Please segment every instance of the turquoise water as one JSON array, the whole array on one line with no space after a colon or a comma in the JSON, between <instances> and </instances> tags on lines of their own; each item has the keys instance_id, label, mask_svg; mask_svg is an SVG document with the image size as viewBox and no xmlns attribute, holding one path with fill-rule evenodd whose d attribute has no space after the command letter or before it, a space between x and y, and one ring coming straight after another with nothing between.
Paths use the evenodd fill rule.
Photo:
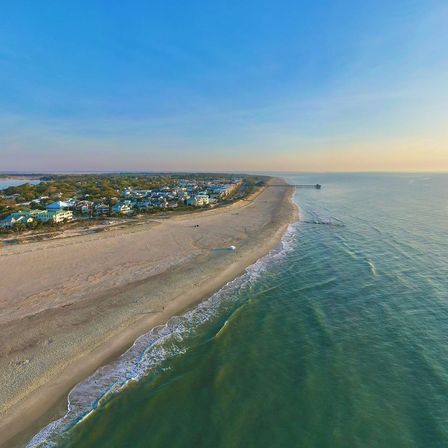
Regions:
<instances>
[{"instance_id":1,"label":"turquoise water","mask_svg":"<svg viewBox=\"0 0 448 448\"><path fill-rule=\"evenodd\" d=\"M224 447L370 447L447 447L448 441L448 175L421 174L405 175L338 175L289 176L288 180L295 183L322 182L323 190L297 190L295 198L301 207L301 221L292 227L278 252L260 261L238 280L213 297L200 309L180 318L144 342L147 351L127 358L71 395L72 408L78 407L79 413L51 426L34 441L47 440L64 428L71 427L56 444L61 447ZM92 383L110 384L111 371L119 392L109 394L99 404L92 400ZM115 373L120 370L141 379L122 388L123 377ZM87 410L90 402L97 408L74 427Z\"/></svg>"},{"instance_id":2,"label":"turquoise water","mask_svg":"<svg viewBox=\"0 0 448 448\"><path fill-rule=\"evenodd\" d=\"M2 190L8 187L13 186L17 186L22 185L26 183L32 184L32 185L36 184L40 182L39 180L17 179L3 178L5 179L0 179L0 190Z\"/></svg>"}]
</instances>

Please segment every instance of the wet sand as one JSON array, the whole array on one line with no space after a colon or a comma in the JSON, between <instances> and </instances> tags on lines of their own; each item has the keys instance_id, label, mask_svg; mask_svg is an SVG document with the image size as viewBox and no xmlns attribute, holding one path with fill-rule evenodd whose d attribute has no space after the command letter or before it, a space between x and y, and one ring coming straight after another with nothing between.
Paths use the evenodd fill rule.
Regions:
<instances>
[{"instance_id":1,"label":"wet sand","mask_svg":"<svg viewBox=\"0 0 448 448\"><path fill-rule=\"evenodd\" d=\"M148 223L91 235L44 241L1 248L0 260L0 446L11 446L17 435L35 429L36 422L43 424L72 387L110 359L124 352L138 336L206 298L243 272L245 268L277 246L289 223L296 219L297 210L291 199L293 186L265 188L248 200L242 200L227 207L164 219L155 219ZM231 245L236 245L237 251L218 250Z\"/></svg>"}]
</instances>

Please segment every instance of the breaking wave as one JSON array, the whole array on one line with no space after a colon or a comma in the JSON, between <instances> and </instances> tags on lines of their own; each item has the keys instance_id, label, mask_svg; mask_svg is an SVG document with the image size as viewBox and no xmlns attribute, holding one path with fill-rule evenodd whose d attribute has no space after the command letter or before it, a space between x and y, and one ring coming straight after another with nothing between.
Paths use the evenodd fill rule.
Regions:
<instances>
[{"instance_id":1,"label":"breaking wave","mask_svg":"<svg viewBox=\"0 0 448 448\"><path fill-rule=\"evenodd\" d=\"M138 381L167 359L182 353L186 350L180 343L185 339L197 328L219 312L223 304L236 300L238 291L249 286L265 271L272 265L284 257L292 248L296 240L294 237L298 222L289 226L282 239L280 246L247 268L241 276L228 283L217 292L194 308L182 315L172 317L166 324L155 327L147 333L137 338L133 345L116 360L100 368L92 375L72 389L68 396L68 405L66 414L61 418L50 423L31 439L26 448L46 448L55 447L63 434L93 412L106 399L125 388L129 383Z\"/></svg>"}]
</instances>

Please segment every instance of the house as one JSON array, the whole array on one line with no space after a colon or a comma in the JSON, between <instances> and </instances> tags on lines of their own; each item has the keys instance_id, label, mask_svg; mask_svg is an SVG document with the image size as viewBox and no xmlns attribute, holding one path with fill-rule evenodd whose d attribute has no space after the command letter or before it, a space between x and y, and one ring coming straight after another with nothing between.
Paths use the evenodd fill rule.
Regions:
<instances>
[{"instance_id":1,"label":"house","mask_svg":"<svg viewBox=\"0 0 448 448\"><path fill-rule=\"evenodd\" d=\"M76 211L77 211L83 214L87 214L91 212L93 206L93 202L88 200L79 200L81 201L77 201L75 207Z\"/></svg>"},{"instance_id":2,"label":"house","mask_svg":"<svg viewBox=\"0 0 448 448\"><path fill-rule=\"evenodd\" d=\"M77 202L75 198L71 198L65 201L65 202L67 205L68 209L73 210L76 208L76 204Z\"/></svg>"},{"instance_id":3,"label":"house","mask_svg":"<svg viewBox=\"0 0 448 448\"><path fill-rule=\"evenodd\" d=\"M25 223L26 221L25 222L24 216L13 216L18 214L12 214L0 221L0 227L3 228L12 228L16 225L20 223ZM28 222L32 222L33 218L29 218Z\"/></svg>"},{"instance_id":4,"label":"house","mask_svg":"<svg viewBox=\"0 0 448 448\"><path fill-rule=\"evenodd\" d=\"M221 184L219 185L214 185L210 187L209 186L209 191L213 194L220 198L224 198L228 196L237 188L238 184Z\"/></svg>"},{"instance_id":5,"label":"house","mask_svg":"<svg viewBox=\"0 0 448 448\"><path fill-rule=\"evenodd\" d=\"M162 208L167 208L167 199L164 197L159 197L157 198L156 198L151 201L153 206L153 207Z\"/></svg>"},{"instance_id":6,"label":"house","mask_svg":"<svg viewBox=\"0 0 448 448\"><path fill-rule=\"evenodd\" d=\"M97 215L105 215L109 214L110 210L110 208L107 204L101 203L99 204L97 204L94 206L95 212Z\"/></svg>"},{"instance_id":7,"label":"house","mask_svg":"<svg viewBox=\"0 0 448 448\"><path fill-rule=\"evenodd\" d=\"M132 196L133 195L133 191L132 188L128 187L127 188L123 190L120 194L122 197L127 198Z\"/></svg>"},{"instance_id":8,"label":"house","mask_svg":"<svg viewBox=\"0 0 448 448\"><path fill-rule=\"evenodd\" d=\"M178 195L179 200L188 200L190 197L188 193L186 192L188 191L180 191L179 190Z\"/></svg>"},{"instance_id":9,"label":"house","mask_svg":"<svg viewBox=\"0 0 448 448\"><path fill-rule=\"evenodd\" d=\"M134 207L140 210L145 210L151 207L152 207L152 205L151 201L145 200L147 201L140 201L135 203Z\"/></svg>"},{"instance_id":10,"label":"house","mask_svg":"<svg viewBox=\"0 0 448 448\"><path fill-rule=\"evenodd\" d=\"M73 220L73 212L68 210L57 210L53 211L47 211L47 215L46 216L42 214L41 216L37 215L37 219L43 222L47 222L60 223Z\"/></svg>"},{"instance_id":11,"label":"house","mask_svg":"<svg viewBox=\"0 0 448 448\"><path fill-rule=\"evenodd\" d=\"M223 185L218 185L220 186L212 186L209 190L210 192L218 197L222 198L228 195L229 193L229 188Z\"/></svg>"},{"instance_id":12,"label":"house","mask_svg":"<svg viewBox=\"0 0 448 448\"><path fill-rule=\"evenodd\" d=\"M112 213L121 214L128 214L132 213L132 210L129 204L125 202L120 202L111 207Z\"/></svg>"},{"instance_id":13,"label":"house","mask_svg":"<svg viewBox=\"0 0 448 448\"><path fill-rule=\"evenodd\" d=\"M64 210L58 209L60 210L32 210L26 213L30 213L34 219L40 222L45 223L60 223L73 220L73 212L68 210Z\"/></svg>"},{"instance_id":14,"label":"house","mask_svg":"<svg viewBox=\"0 0 448 448\"><path fill-rule=\"evenodd\" d=\"M66 202L60 201L56 201L46 206L46 209L49 210L61 210L68 209L69 207L69 206Z\"/></svg>"},{"instance_id":15,"label":"house","mask_svg":"<svg viewBox=\"0 0 448 448\"><path fill-rule=\"evenodd\" d=\"M32 222L37 221L44 223L52 222L53 223L60 223L73 220L73 212L66 210L29 210L27 211L22 211L16 212L10 215L6 218L0 222L1 227L6 228L11 228L20 223L23 224L28 224Z\"/></svg>"},{"instance_id":16,"label":"house","mask_svg":"<svg viewBox=\"0 0 448 448\"><path fill-rule=\"evenodd\" d=\"M19 211L11 214L2 220L0 222L0 227L5 228L12 228L18 224L27 224L33 222L36 218L36 216L40 210L23 211Z\"/></svg>"},{"instance_id":17,"label":"house","mask_svg":"<svg viewBox=\"0 0 448 448\"><path fill-rule=\"evenodd\" d=\"M137 197L145 197L150 195L152 191L153 190L150 189L146 190L134 190L134 195Z\"/></svg>"},{"instance_id":18,"label":"house","mask_svg":"<svg viewBox=\"0 0 448 448\"><path fill-rule=\"evenodd\" d=\"M194 206L204 206L209 204L209 196L205 194L197 194L197 195L190 197L187 201L187 205Z\"/></svg>"}]
</instances>

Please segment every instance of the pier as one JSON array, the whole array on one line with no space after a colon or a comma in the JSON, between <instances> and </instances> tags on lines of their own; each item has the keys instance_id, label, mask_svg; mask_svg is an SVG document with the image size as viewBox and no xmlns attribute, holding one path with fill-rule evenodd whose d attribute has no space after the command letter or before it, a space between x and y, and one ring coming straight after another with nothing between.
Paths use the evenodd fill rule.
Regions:
<instances>
[{"instance_id":1,"label":"pier","mask_svg":"<svg viewBox=\"0 0 448 448\"><path fill-rule=\"evenodd\" d=\"M321 189L323 185L319 184L286 184L289 186L293 186L297 188L304 188ZM273 187L285 187L285 184L271 184L269 185L266 186Z\"/></svg>"}]
</instances>

